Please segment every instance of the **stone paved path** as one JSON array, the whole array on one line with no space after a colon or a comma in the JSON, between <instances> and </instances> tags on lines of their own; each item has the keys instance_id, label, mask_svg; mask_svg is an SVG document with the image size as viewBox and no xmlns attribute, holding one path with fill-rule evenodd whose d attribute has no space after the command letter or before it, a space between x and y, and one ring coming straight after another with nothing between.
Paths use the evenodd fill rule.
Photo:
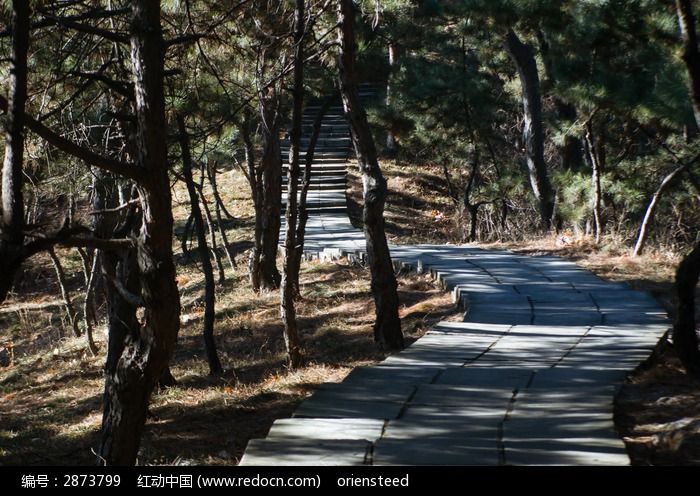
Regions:
<instances>
[{"instance_id":1,"label":"stone paved path","mask_svg":"<svg viewBox=\"0 0 700 496\"><path fill-rule=\"evenodd\" d=\"M393 260L421 272L431 272L466 310L464 322L442 322L408 348L375 366L355 368L340 384L324 384L294 412L293 418L276 420L266 438L250 441L241 465L549 465L623 465L629 463L624 444L613 428L613 399L626 374L647 358L670 324L651 295L629 289L626 285L606 282L573 263L554 257L524 257L505 251L484 250L468 246L418 245L392 247ZM314 209L307 231L307 254L331 259L340 256L362 257L365 237L349 223L345 208L345 172L349 140L340 108L333 108L324 122L319 159L314 165L314 189L310 199ZM309 108L307 122L312 120L315 108Z\"/></svg>"}]
</instances>

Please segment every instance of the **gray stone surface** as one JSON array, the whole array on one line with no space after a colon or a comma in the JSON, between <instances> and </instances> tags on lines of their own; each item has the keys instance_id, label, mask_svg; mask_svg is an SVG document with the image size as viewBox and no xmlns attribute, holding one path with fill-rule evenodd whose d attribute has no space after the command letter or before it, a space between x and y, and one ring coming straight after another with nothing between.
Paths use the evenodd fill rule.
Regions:
<instances>
[{"instance_id":1,"label":"gray stone surface","mask_svg":"<svg viewBox=\"0 0 700 496\"><path fill-rule=\"evenodd\" d=\"M300 418L292 418L290 419L280 419L275 421L268 434L266 439L303 439L326 440L364 440L372 443L381 437L386 421L373 419L352 419L342 418L338 419Z\"/></svg>"},{"instance_id":2,"label":"gray stone surface","mask_svg":"<svg viewBox=\"0 0 700 496\"><path fill-rule=\"evenodd\" d=\"M348 466L365 464L366 456L371 445L368 441L335 439L330 440L298 439L254 439L249 442L239 465L245 466Z\"/></svg>"},{"instance_id":3,"label":"gray stone surface","mask_svg":"<svg viewBox=\"0 0 700 496\"><path fill-rule=\"evenodd\" d=\"M462 322L441 322L401 353L394 354L377 366L355 368L341 384L324 385L298 407L292 419L276 420L266 439L250 441L242 464L291 465L336 464L515 465L622 465L630 463L623 443L614 431L612 399L627 374L650 355L670 323L650 294L633 290L622 283L606 282L572 262L551 256L529 257L502 250L483 250L469 245L420 245L390 246L395 267L433 275L466 312ZM334 107L324 121L312 174L305 251L306 257L330 261L343 257L356 262L366 261L364 235L348 220L345 195L350 138L340 107ZM311 124L315 110L309 109L304 119Z\"/></svg>"}]
</instances>

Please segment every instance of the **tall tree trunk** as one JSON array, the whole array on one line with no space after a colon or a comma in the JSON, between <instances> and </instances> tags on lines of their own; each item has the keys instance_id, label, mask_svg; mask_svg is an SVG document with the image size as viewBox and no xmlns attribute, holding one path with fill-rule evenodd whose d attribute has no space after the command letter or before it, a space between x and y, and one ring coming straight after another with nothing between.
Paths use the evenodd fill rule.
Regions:
<instances>
[{"instance_id":1,"label":"tall tree trunk","mask_svg":"<svg viewBox=\"0 0 700 496\"><path fill-rule=\"evenodd\" d=\"M213 195L216 202L216 211L219 212L223 211L228 219L234 219L234 217L227 209L224 202L219 193L217 179L217 166L216 162L207 162L207 172ZM217 216L220 216L220 213L217 213Z\"/></svg>"},{"instance_id":2,"label":"tall tree trunk","mask_svg":"<svg viewBox=\"0 0 700 496\"><path fill-rule=\"evenodd\" d=\"M364 109L360 103L354 69L355 59L354 6L352 0L337 0L337 13L339 29L339 74L340 86L346 113L350 121L354 148L363 183L363 221L367 252L371 275L371 287L375 303L376 318L374 326L374 338L381 346L393 349L401 349L404 345L403 336L398 311L399 304L396 279L385 233L383 212L387 194L387 185L378 163L376 149Z\"/></svg>"},{"instance_id":3,"label":"tall tree trunk","mask_svg":"<svg viewBox=\"0 0 700 496\"><path fill-rule=\"evenodd\" d=\"M689 77L690 94L697 126L700 127L700 50L696 30L696 21L692 6L691 0L676 0L676 8L683 41L683 58Z\"/></svg>"},{"instance_id":4,"label":"tall tree trunk","mask_svg":"<svg viewBox=\"0 0 700 496\"><path fill-rule=\"evenodd\" d=\"M559 148L560 164L563 170L580 170L583 166L582 144L580 138L565 132L563 144ZM556 79L553 67L553 60L550 51L550 46L546 34L541 30L537 30L537 38L539 43L540 53L542 57L544 70L549 89L552 90L556 83ZM555 115L560 124L564 121L572 124L577 118L577 114L576 107L572 104L563 100L559 96L553 95L552 100L554 105ZM542 90L547 93L546 89Z\"/></svg>"},{"instance_id":5,"label":"tall tree trunk","mask_svg":"<svg viewBox=\"0 0 700 496\"><path fill-rule=\"evenodd\" d=\"M591 165L592 171L591 181L593 190L593 203L592 207L594 220L594 226L595 240L596 244L600 243L603 229L602 210L602 200L601 177L603 167L602 158L598 144L593 133L592 123L589 119L585 125L585 141L587 154Z\"/></svg>"},{"instance_id":6,"label":"tall tree trunk","mask_svg":"<svg viewBox=\"0 0 700 496\"><path fill-rule=\"evenodd\" d=\"M92 355L96 356L99 350L94 339L93 326L97 321L95 306L95 289L97 278L97 270L101 254L99 250L94 250L85 286L85 297L83 309L83 318L85 326L86 336L88 346Z\"/></svg>"},{"instance_id":7,"label":"tall tree trunk","mask_svg":"<svg viewBox=\"0 0 700 496\"><path fill-rule=\"evenodd\" d=\"M464 219L464 213L468 213L470 222L470 231L467 239L470 243L476 241L477 235L477 231L478 211L482 203L478 202L472 205L471 198L471 194L477 179L480 162L479 159L479 151L475 134L472 132L472 138L474 149L471 168L469 177L465 186L462 198L462 216Z\"/></svg>"},{"instance_id":8,"label":"tall tree trunk","mask_svg":"<svg viewBox=\"0 0 700 496\"><path fill-rule=\"evenodd\" d=\"M226 257L232 271L235 272L237 268L234 255L232 254L222 216L222 209L228 217L228 218L233 219L233 217L225 208L222 200L219 195L216 179L216 164L207 163L207 173L212 189L213 194L216 202L215 207L216 222Z\"/></svg>"},{"instance_id":9,"label":"tall tree trunk","mask_svg":"<svg viewBox=\"0 0 700 496\"><path fill-rule=\"evenodd\" d=\"M189 246L190 240L192 233L193 219L191 213L188 217L184 226L182 235L180 240L181 246L181 250L186 259L190 260L189 253Z\"/></svg>"},{"instance_id":10,"label":"tall tree trunk","mask_svg":"<svg viewBox=\"0 0 700 496\"><path fill-rule=\"evenodd\" d=\"M122 340L118 357L112 356L105 371L105 413L103 418L100 457L107 465L129 465L135 462L151 394L172 355L179 331L180 301L176 283L172 249L173 223L167 153L167 133L163 87L163 40L160 22L160 3L152 0L135 0L131 3L132 17L130 38L131 44L131 61L136 103L135 163L146 173L139 177L138 189L143 222L137 240L136 260L140 293L132 302L143 305L144 311L137 333L129 332ZM135 294L122 291L122 297Z\"/></svg>"},{"instance_id":11,"label":"tall tree trunk","mask_svg":"<svg viewBox=\"0 0 700 496\"><path fill-rule=\"evenodd\" d=\"M279 135L279 120L277 104L267 101L262 104L264 117L263 122L263 153L261 161L262 172L262 208L256 215L261 215L260 252L259 274L260 290L269 291L279 288L281 276L276 263L279 246L279 236L281 225L281 192L282 164Z\"/></svg>"},{"instance_id":12,"label":"tall tree trunk","mask_svg":"<svg viewBox=\"0 0 700 496\"><path fill-rule=\"evenodd\" d=\"M554 210L555 194L549 179L547 167L544 157L544 135L539 76L533 50L531 46L522 42L511 28L507 34L505 40L506 49L517 68L521 84L524 119L523 136L526 153L526 158L532 190L539 203L540 216L545 229L550 229Z\"/></svg>"},{"instance_id":13,"label":"tall tree trunk","mask_svg":"<svg viewBox=\"0 0 700 496\"><path fill-rule=\"evenodd\" d=\"M633 256L639 256L643 250L649 234L649 229L650 225L653 220L656 209L660 200L664 193L670 186L675 179L680 176L682 172L686 169L687 165L683 164L672 171L663 178L659 186L653 195L651 200L646 210L640 229L637 241L633 252Z\"/></svg>"},{"instance_id":14,"label":"tall tree trunk","mask_svg":"<svg viewBox=\"0 0 700 496\"><path fill-rule=\"evenodd\" d=\"M251 197L253 202L255 214L254 239L253 248L250 253L249 268L250 281L252 289L256 292L260 292L260 256L262 249L262 229L263 215L258 212L262 212L262 201L263 197L262 184L262 172L261 168L256 166L254 145L251 136L251 119L249 109L244 109L244 120L240 129L242 139L244 143L245 156L247 171L247 177L251 190Z\"/></svg>"},{"instance_id":15,"label":"tall tree trunk","mask_svg":"<svg viewBox=\"0 0 700 496\"><path fill-rule=\"evenodd\" d=\"M295 251L294 258L288 263L292 264L290 270L290 276L292 280L292 285L295 298L300 297L299 271L300 273L301 262L304 251L305 237L305 231L308 219L307 199L312 179L312 168L316 146L322 125L323 119L332 102L332 98L329 97L324 100L319 111L316 116L313 125L312 131L306 151L305 160L305 166L302 187L299 197L297 229L296 232L297 250Z\"/></svg>"},{"instance_id":16,"label":"tall tree trunk","mask_svg":"<svg viewBox=\"0 0 700 496\"><path fill-rule=\"evenodd\" d=\"M304 16L305 0L296 0L295 4L294 27L294 43L295 49L294 60L293 109L289 156L287 175L287 199L285 215L285 247L283 259L283 267L280 296L280 312L284 326L284 339L291 369L301 366L302 357L296 317L295 298L292 273L297 250L296 233L298 214L298 184L300 173L299 159L302 130L302 119L304 92L304 53L303 46L305 26Z\"/></svg>"},{"instance_id":17,"label":"tall tree trunk","mask_svg":"<svg viewBox=\"0 0 700 496\"><path fill-rule=\"evenodd\" d=\"M695 306L695 295L700 273L700 243L689 253L679 265L676 274L676 288L679 300L677 310L677 315L673 330L673 343L679 357L687 372L691 374L700 374L700 353L696 329Z\"/></svg>"},{"instance_id":18,"label":"tall tree trunk","mask_svg":"<svg viewBox=\"0 0 700 496\"><path fill-rule=\"evenodd\" d=\"M59 287L66 311L68 321L75 337L81 337L81 332L78 323L77 312L74 305L69 291L67 287L67 282L64 269L53 248L48 250L49 257L50 257L55 270Z\"/></svg>"},{"instance_id":19,"label":"tall tree trunk","mask_svg":"<svg viewBox=\"0 0 700 496\"><path fill-rule=\"evenodd\" d=\"M203 334L205 349L211 375L221 374L223 370L219 359L214 338L215 300L215 286L214 275L206 239L206 233L199 204L199 200L192 174L192 162L189 141L183 116L178 115L177 120L183 167L183 172L190 201L191 212L197 237L199 254L205 279L205 304Z\"/></svg>"},{"instance_id":20,"label":"tall tree trunk","mask_svg":"<svg viewBox=\"0 0 700 496\"><path fill-rule=\"evenodd\" d=\"M208 202L203 193L203 186L200 184L199 192L205 220L207 225L211 247L211 254L214 258L217 268L219 276L219 283L223 284L226 278L223 264L218 248L216 237L216 233Z\"/></svg>"},{"instance_id":21,"label":"tall tree trunk","mask_svg":"<svg viewBox=\"0 0 700 496\"><path fill-rule=\"evenodd\" d=\"M386 92L386 105L389 109L391 106L392 91L391 82L391 78L397 64L397 47L395 42L391 41L388 44L388 60L390 73L387 81ZM397 144L392 125L387 129L386 143L385 147L386 153L393 156L397 153Z\"/></svg>"},{"instance_id":22,"label":"tall tree trunk","mask_svg":"<svg viewBox=\"0 0 700 496\"><path fill-rule=\"evenodd\" d=\"M24 224L23 173L25 107L27 96L27 57L29 42L30 6L26 0L13 0L11 18L12 39L11 44L11 67L9 73L9 98L8 109L5 121L5 152L2 170L2 219L0 241L0 302L5 300L12 286L15 276L23 260Z\"/></svg>"}]
</instances>

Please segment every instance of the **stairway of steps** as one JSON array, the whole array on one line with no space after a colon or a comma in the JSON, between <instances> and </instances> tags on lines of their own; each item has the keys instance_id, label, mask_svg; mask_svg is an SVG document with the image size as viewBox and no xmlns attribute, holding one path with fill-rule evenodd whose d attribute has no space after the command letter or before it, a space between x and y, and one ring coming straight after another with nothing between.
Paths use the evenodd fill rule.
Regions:
<instances>
[{"instance_id":1,"label":"stairway of steps","mask_svg":"<svg viewBox=\"0 0 700 496\"><path fill-rule=\"evenodd\" d=\"M601 279L572 262L555 257L533 257L463 245L390 245L395 267L430 274L452 293L455 303L466 311L461 322L442 321L406 349L373 366L356 368L340 383L323 385L297 408L291 419L277 419L265 438L250 440L240 465L629 465L625 444L614 429L614 398L628 373L650 356L669 328L669 319L650 294ZM345 162L349 157L348 146L340 146L349 134L338 106L324 120L323 150L314 162L314 205L306 231L305 251L323 258L364 256L364 235L350 224L345 206ZM313 120L313 106L309 106L305 121Z\"/></svg>"}]
</instances>

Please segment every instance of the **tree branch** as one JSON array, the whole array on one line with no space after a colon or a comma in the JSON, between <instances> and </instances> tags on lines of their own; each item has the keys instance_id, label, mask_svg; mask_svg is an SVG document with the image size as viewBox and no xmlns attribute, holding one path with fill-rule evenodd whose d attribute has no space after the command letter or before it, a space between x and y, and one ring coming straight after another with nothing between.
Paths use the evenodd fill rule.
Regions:
<instances>
[{"instance_id":1,"label":"tree branch","mask_svg":"<svg viewBox=\"0 0 700 496\"><path fill-rule=\"evenodd\" d=\"M75 143L59 135L29 115L25 113L24 117L26 127L41 137L50 144L70 155L82 160L88 164L135 181L140 182L145 179L145 171L133 164L105 157ZM4 96L0 95L0 110L7 113L8 101Z\"/></svg>"}]
</instances>

